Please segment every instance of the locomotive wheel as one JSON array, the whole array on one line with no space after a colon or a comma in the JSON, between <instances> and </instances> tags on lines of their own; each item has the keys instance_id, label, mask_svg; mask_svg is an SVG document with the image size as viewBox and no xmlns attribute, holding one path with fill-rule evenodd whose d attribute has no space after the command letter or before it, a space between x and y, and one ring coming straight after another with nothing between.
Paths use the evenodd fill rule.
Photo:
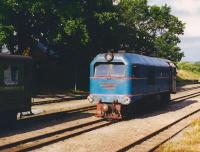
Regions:
<instances>
[{"instance_id":1,"label":"locomotive wheel","mask_svg":"<svg viewBox=\"0 0 200 152\"><path fill-rule=\"evenodd\" d=\"M166 92L168 93L163 93L162 96L161 101L162 105L168 105L170 102L170 93Z\"/></svg>"},{"instance_id":2,"label":"locomotive wheel","mask_svg":"<svg viewBox=\"0 0 200 152\"><path fill-rule=\"evenodd\" d=\"M128 105L124 105L122 108L122 116L124 120L128 120L133 118L135 113L135 109L136 111L135 106L131 105L126 106Z\"/></svg>"},{"instance_id":3,"label":"locomotive wheel","mask_svg":"<svg viewBox=\"0 0 200 152\"><path fill-rule=\"evenodd\" d=\"M7 119L11 122L15 122L17 119L17 113L15 112L11 112L13 113L9 113L7 116Z\"/></svg>"}]
</instances>

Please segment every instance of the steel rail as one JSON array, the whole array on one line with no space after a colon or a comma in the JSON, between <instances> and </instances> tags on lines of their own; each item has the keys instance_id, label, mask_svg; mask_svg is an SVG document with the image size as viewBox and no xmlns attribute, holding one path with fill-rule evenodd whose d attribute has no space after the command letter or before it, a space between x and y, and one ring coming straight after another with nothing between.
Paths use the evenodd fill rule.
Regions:
<instances>
[{"instance_id":1,"label":"steel rail","mask_svg":"<svg viewBox=\"0 0 200 152\"><path fill-rule=\"evenodd\" d=\"M28 151L40 148L43 146L46 146L50 144L56 143L56 142L71 138L82 134L85 133L107 126L111 125L117 122L118 121L110 122L106 121L103 119L99 119L101 120L97 120L86 123L76 126L69 128L64 129L55 131L50 133L44 134L31 138L30 138L15 142L0 146L0 150L10 150L10 149L18 151ZM185 116L178 120L160 129L156 132L152 133L145 137L125 147L118 151L125 151L133 147L138 144L139 144L148 139L154 136L160 132L165 130L171 126L186 118L200 110L200 109L196 111L186 116ZM172 104L175 104L185 100L186 99L195 97L200 95L200 93L194 93L191 95L184 96L185 98L175 102ZM73 134L68 134L68 132L76 130L79 130L77 129L81 129L80 131L72 133ZM28 144L26 143L33 142L33 144ZM95 106L91 106L90 108L95 108ZM47 140L50 138L54 137L55 135L55 138ZM82 109L88 111L90 111L87 109ZM70 114L73 114L73 110L71 111L72 113Z\"/></svg>"},{"instance_id":2,"label":"steel rail","mask_svg":"<svg viewBox=\"0 0 200 152\"><path fill-rule=\"evenodd\" d=\"M65 98L55 99L44 101L32 102L32 106L38 105L42 105L55 103L68 102L66 101L77 100L86 99L86 98L85 94L84 96L75 97L71 97Z\"/></svg>"},{"instance_id":3,"label":"steel rail","mask_svg":"<svg viewBox=\"0 0 200 152\"><path fill-rule=\"evenodd\" d=\"M185 129L189 127L192 123L191 123L187 125L182 128L173 134L169 137L162 141L158 144L157 145L152 147L149 151L149 152L153 152L154 151L162 145L168 141L172 138L174 137Z\"/></svg>"},{"instance_id":4,"label":"steel rail","mask_svg":"<svg viewBox=\"0 0 200 152\"><path fill-rule=\"evenodd\" d=\"M130 144L125 147L122 148L117 151L118 152L122 152L127 151L135 147L136 146L141 144L147 140L149 140L157 135L162 132L167 130L169 128L175 125L185 119L197 113L198 112L200 112L200 109L198 109L186 115L171 123L147 135ZM171 104L176 104L181 102L187 99L197 97L195 96L200 96L200 92L199 91L197 95L197 93L192 95L189 95L191 96L180 100L173 103ZM160 145L164 143L164 141L162 142L158 145L157 145L151 149L152 151L159 147ZM183 128L177 132L174 136L180 132L180 131L184 129ZM165 143L168 140L170 139L166 139ZM185 125L184 128L186 127ZM184 97L186 97L185 95Z\"/></svg>"},{"instance_id":5,"label":"steel rail","mask_svg":"<svg viewBox=\"0 0 200 152\"><path fill-rule=\"evenodd\" d=\"M47 145L51 144L67 139L80 135L84 133L104 127L113 124L113 122L108 122L102 119L98 120L97 120L86 123L68 128L40 135L35 137L29 138L15 142L0 146L0 151L2 150L7 151L5 150L14 151L29 151L40 148ZM75 132L72 131L77 130L79 129L81 131ZM32 142L31 143L33 144L26 144L28 143ZM68 132L73 132L71 134ZM49 141L48 139L49 137ZM87 128L88 127L90 128Z\"/></svg>"},{"instance_id":6,"label":"steel rail","mask_svg":"<svg viewBox=\"0 0 200 152\"><path fill-rule=\"evenodd\" d=\"M65 98L64 96L64 98L57 96L52 96L54 97L61 98L59 99L55 99L44 101L32 102L32 106L38 105L42 105L56 103L60 103L69 101L73 100L77 100L86 99L87 96L85 95L80 95L82 96L75 97L71 97ZM178 92L182 92L190 90L192 90L200 88L200 86L194 86L196 87L186 88L182 88L178 89Z\"/></svg>"},{"instance_id":7,"label":"steel rail","mask_svg":"<svg viewBox=\"0 0 200 152\"><path fill-rule=\"evenodd\" d=\"M169 101L171 101L171 104L175 104L179 102L184 101L184 100L189 99L194 97L199 96L199 94L200 92L197 92L190 94L179 97L175 98ZM181 100L180 101L180 99L181 99Z\"/></svg>"}]
</instances>

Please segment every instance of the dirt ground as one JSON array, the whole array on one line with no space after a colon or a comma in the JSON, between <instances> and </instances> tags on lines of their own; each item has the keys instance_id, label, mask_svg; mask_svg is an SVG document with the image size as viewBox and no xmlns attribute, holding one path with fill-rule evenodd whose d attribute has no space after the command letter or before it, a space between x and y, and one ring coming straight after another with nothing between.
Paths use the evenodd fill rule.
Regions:
<instances>
[{"instance_id":1,"label":"dirt ground","mask_svg":"<svg viewBox=\"0 0 200 152\"><path fill-rule=\"evenodd\" d=\"M44 113L44 114L49 113L53 113L58 111L62 111L75 109L83 107L91 106L91 104L85 99L81 99L83 100L72 100L64 102L56 103L47 104L41 105L36 105L32 107L33 112L34 111L38 111ZM56 100L60 98L36 98L32 101L36 102L40 102L40 101L44 102L50 100ZM177 90L182 89L187 89L193 87L200 87L200 84L193 84L189 85L183 86L182 87L177 89ZM176 98L185 94L185 92L175 94L171 94L171 99ZM192 90L192 92L200 90L198 89L194 89L196 90ZM189 94L190 92L188 91L187 93Z\"/></svg>"},{"instance_id":2,"label":"dirt ground","mask_svg":"<svg viewBox=\"0 0 200 152\"><path fill-rule=\"evenodd\" d=\"M200 97L195 97L195 98L188 100L178 104L174 104L169 106L165 108L150 110L150 111L136 116L132 119L118 122L111 125L87 132L77 136L48 145L33 151L40 152L52 152L81 151L85 152L98 151L116 151L132 143L142 137L158 129L163 126L172 122L196 109L200 109ZM10 143L24 139L34 137L45 133L49 133L54 131L68 128L89 122L99 120L99 118L94 117L95 110L88 112L83 112L77 115L78 116L65 117L53 119L47 122L38 122L33 126L23 126L24 128L19 130L8 133L0 134L0 146L5 144ZM75 100L59 103L55 103L44 105L33 106L33 109L39 109L43 111L42 115L43 114L48 113L53 113L57 111L62 111L79 108L91 105L85 100ZM186 92L182 92L172 95L172 99L181 96L186 95ZM196 92L200 90L200 89L196 89L188 92L188 94L192 92Z\"/></svg>"},{"instance_id":3,"label":"dirt ground","mask_svg":"<svg viewBox=\"0 0 200 152\"><path fill-rule=\"evenodd\" d=\"M105 151L115 151L133 142L142 137L146 134L152 132L165 125L192 111L192 110L200 108L200 97L193 98L195 99L185 101L183 104L174 105L162 110L157 110L151 114L147 113L147 114L137 118L137 117L131 120L123 121L116 124L92 131L85 134L50 145L37 150L36 151L63 151L100 151L98 150ZM181 96L186 95L185 91L180 93L172 95L171 96L172 99ZM89 105L84 102L86 100L81 100L77 102L77 106L80 106L80 103L85 106ZM200 90L198 89L187 92L189 93L194 92ZM184 88L188 88L192 86L188 86L187 86ZM70 103L73 105L74 107L74 103ZM199 85L192 85L197 86Z\"/></svg>"},{"instance_id":4,"label":"dirt ground","mask_svg":"<svg viewBox=\"0 0 200 152\"><path fill-rule=\"evenodd\" d=\"M191 100L188 100L181 104L171 106L166 109L156 111L150 114L147 114L141 117L130 120L119 122L115 124L83 134L79 136L69 139L47 146L37 150L43 152L50 151L54 152L57 151L61 152L70 151L89 151L87 152L96 151L116 151L132 143L138 139L149 133L154 131L167 124L176 120L180 117L189 113L195 109L200 108L200 96Z\"/></svg>"}]
</instances>

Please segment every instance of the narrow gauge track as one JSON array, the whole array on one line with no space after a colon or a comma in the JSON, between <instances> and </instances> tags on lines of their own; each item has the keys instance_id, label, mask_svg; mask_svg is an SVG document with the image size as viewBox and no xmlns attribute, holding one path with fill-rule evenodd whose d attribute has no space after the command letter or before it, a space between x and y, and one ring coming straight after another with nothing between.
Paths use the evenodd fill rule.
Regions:
<instances>
[{"instance_id":1,"label":"narrow gauge track","mask_svg":"<svg viewBox=\"0 0 200 152\"><path fill-rule=\"evenodd\" d=\"M176 90L179 92L187 91L193 89L191 90L200 88L200 86L193 86L195 87L185 88L181 88L181 87Z\"/></svg>"},{"instance_id":2,"label":"narrow gauge track","mask_svg":"<svg viewBox=\"0 0 200 152\"><path fill-rule=\"evenodd\" d=\"M35 102L33 100L32 105L32 106L39 105L43 105L55 103L68 102L66 101L77 100L86 99L87 96L85 95L81 96L75 97L69 97L67 98L63 97L59 97L59 99L54 99L45 101L41 101Z\"/></svg>"},{"instance_id":3,"label":"narrow gauge track","mask_svg":"<svg viewBox=\"0 0 200 152\"><path fill-rule=\"evenodd\" d=\"M66 117L72 119L74 118L70 118L70 117L74 117L76 115L80 115L80 114L85 112L89 112L96 109L96 106L94 105L90 105L92 106L87 106L74 109L69 110L55 111L47 112L35 115L30 114L32 115L23 116L22 114L22 118L19 118L18 123L19 123L21 127L22 126L29 124L29 125L32 124L39 122L48 122L48 121L60 119L62 117ZM76 116L74 119L77 119Z\"/></svg>"},{"instance_id":4,"label":"narrow gauge track","mask_svg":"<svg viewBox=\"0 0 200 152\"><path fill-rule=\"evenodd\" d=\"M29 151L33 150L61 141L77 136L81 135L81 134L85 133L104 127L109 126L113 124L118 122L119 121L114 121L110 122L106 121L103 119L96 119L96 120L85 123L75 126L72 127L54 131L49 133L45 133L38 136L33 137L10 143L3 145L0 146L0 151ZM152 133L123 148L119 150L119 152L126 151L132 148L137 145L141 144L145 141L157 135L161 132L178 123L179 122L200 111L200 109L199 109L195 111L194 111L189 114L186 115L172 123L167 125ZM172 104L176 104L187 99L192 98L198 96L200 96L200 92L196 93L194 93L183 97L176 98L171 101L175 101L177 102L172 102ZM160 145L158 145L151 150L153 150L159 146Z\"/></svg>"},{"instance_id":5,"label":"narrow gauge track","mask_svg":"<svg viewBox=\"0 0 200 152\"><path fill-rule=\"evenodd\" d=\"M34 137L25 139L23 140L12 143L6 145L0 146L0 151L29 151L37 149L50 144L74 137L91 131L94 130L110 125L117 122L118 121L112 122L108 122L102 119L98 119L100 120L97 120L83 124L76 126L64 129L49 133Z\"/></svg>"},{"instance_id":6,"label":"narrow gauge track","mask_svg":"<svg viewBox=\"0 0 200 152\"><path fill-rule=\"evenodd\" d=\"M37 122L46 120L59 118L61 116L72 116L76 114L80 114L81 112L85 112L93 110L95 110L96 106L92 105L92 106L83 107L75 109L62 111L53 113L48 113L36 115L37 116L31 115L29 116L24 118L20 118L18 121L21 123L26 124L32 123L31 124L34 122Z\"/></svg>"},{"instance_id":7,"label":"narrow gauge track","mask_svg":"<svg viewBox=\"0 0 200 152\"><path fill-rule=\"evenodd\" d=\"M51 97L56 97L60 99L55 99L44 101L32 102L32 106L37 105L43 105L55 103L68 102L66 101L77 100L86 99L87 95L83 94L85 95L78 96L68 97L69 98L57 96L53 96ZM196 87L186 88L182 88L178 89L178 92L182 92L190 90L192 90L200 88L200 86L194 86Z\"/></svg>"},{"instance_id":8,"label":"narrow gauge track","mask_svg":"<svg viewBox=\"0 0 200 152\"><path fill-rule=\"evenodd\" d=\"M171 127L179 123L189 117L199 112L200 112L200 109L197 110L192 112L171 123L151 133L147 135L136 141L135 141L129 145L117 151L118 152L122 152L126 151L131 150L135 147L140 145L144 143L145 142L151 141L152 139L153 138L157 136L161 133L167 130ZM157 144L149 149L149 150L147 151L152 152L158 148L160 146L166 142L179 133L190 125L190 124L183 127L175 133L169 137L166 138L158 144Z\"/></svg>"},{"instance_id":9,"label":"narrow gauge track","mask_svg":"<svg viewBox=\"0 0 200 152\"><path fill-rule=\"evenodd\" d=\"M200 92L197 92L193 93L179 97L172 99L170 104L175 104L184 100L186 100L200 95Z\"/></svg>"},{"instance_id":10,"label":"narrow gauge track","mask_svg":"<svg viewBox=\"0 0 200 152\"><path fill-rule=\"evenodd\" d=\"M44 116L44 118L50 117L58 115L62 115L64 113L72 113L72 114L80 112L84 112L89 110L93 110L97 107L94 105L90 105L92 106L88 106L75 109L71 110L64 111L60 112L52 113L53 114L48 114L36 116L32 116L31 118L34 117L41 119L39 118L43 116ZM183 101L179 99L185 99L185 100L190 98L193 97L198 96L198 93L200 92L197 92L187 95L175 98L171 100L170 104L173 104L181 101ZM186 91L191 89L192 88L185 90ZM185 91L180 91L183 92ZM196 87L195 89L197 89ZM30 116L28 117L30 118Z\"/></svg>"},{"instance_id":11,"label":"narrow gauge track","mask_svg":"<svg viewBox=\"0 0 200 152\"><path fill-rule=\"evenodd\" d=\"M122 152L130 150L133 150L134 152L134 147L142 145L145 141L146 143L151 142L152 139L153 141L153 138L158 138L159 134L163 133L172 127L183 121L188 118L200 112L200 109L198 109L186 115L171 123L149 134L128 145L127 146L120 149L116 152ZM190 125L191 124L187 124L180 129L174 133L169 137L167 137L159 142L159 143L150 148L148 151L151 152L155 151L157 148L169 140L173 137L175 136ZM195 93L188 95L177 98L175 98L171 104L176 104L184 100L192 98L199 96L200 96L200 92L196 92L198 93Z\"/></svg>"}]
</instances>

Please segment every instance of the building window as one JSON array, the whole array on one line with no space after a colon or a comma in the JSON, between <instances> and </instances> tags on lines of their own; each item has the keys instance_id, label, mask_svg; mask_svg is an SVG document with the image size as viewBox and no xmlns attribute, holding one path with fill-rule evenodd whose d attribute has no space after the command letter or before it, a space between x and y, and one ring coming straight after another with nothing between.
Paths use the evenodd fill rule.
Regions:
<instances>
[{"instance_id":1,"label":"building window","mask_svg":"<svg viewBox=\"0 0 200 152\"><path fill-rule=\"evenodd\" d=\"M8 65L4 70L4 84L7 85L17 85L19 81L19 72L17 67L15 66Z\"/></svg>"}]
</instances>

